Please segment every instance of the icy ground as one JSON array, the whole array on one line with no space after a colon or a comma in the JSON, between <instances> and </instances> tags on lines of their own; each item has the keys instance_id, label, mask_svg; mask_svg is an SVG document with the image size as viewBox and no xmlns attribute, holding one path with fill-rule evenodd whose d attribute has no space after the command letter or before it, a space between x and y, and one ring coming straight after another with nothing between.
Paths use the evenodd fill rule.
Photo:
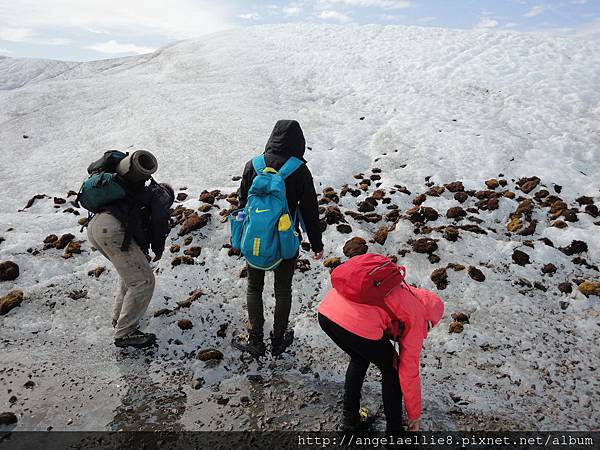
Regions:
<instances>
[{"instance_id":1,"label":"icy ground","mask_svg":"<svg viewBox=\"0 0 600 450\"><path fill-rule=\"evenodd\" d=\"M599 219L574 200L586 195L599 205L600 44L594 41L533 34L372 26L336 27L307 26L263 27L232 31L174 44L149 55L81 64L0 58L0 261L13 260L22 272L15 281L0 282L0 297L15 288L24 291L23 304L0 317L0 412L13 411L18 417L17 430L108 430L336 429L346 358L320 330L314 309L328 287L328 270L316 262L295 277L292 316L296 339L291 351L275 361L269 357L258 363L241 356L228 343L245 321L243 261L227 254L227 225L219 223L219 211L231 205L223 198L217 201L207 226L190 234L194 242L185 246L175 227L167 244L179 243L182 251L166 254L157 267L157 289L143 326L160 336L158 350L121 352L112 345L110 313L116 274L81 234L68 190L77 190L90 161L107 149L149 148L161 162L157 179L170 181L188 196L181 207L208 209L197 199L202 190L234 192L244 162L262 148L276 119L297 118L307 135L307 157L319 192L331 185L339 196L340 212L351 212L378 188L386 191L375 212L385 216L397 204L399 219L371 223L343 214L353 232L341 235L335 222L325 230L326 257L343 257L342 245L354 235L370 240L383 224L391 229L384 245L369 241L369 250L397 256L407 267L410 283L437 290L430 273L452 262L481 269L486 279L478 283L463 271L447 270L448 287L438 291L448 308L441 325L431 332L421 356L425 429L599 429L600 389L598 351L600 303L597 295L584 296L576 287L584 280L597 281L600 261ZM445 218L448 207L475 208L474 192L461 206L448 189L439 196L428 195L423 206L437 209L440 218L419 224L409 219L413 200L431 187L462 180L466 191L483 191L489 178L507 181L493 192L512 191L517 198L500 197L498 209L477 208L458 221ZM534 209L523 225L539 221L533 235L507 234L506 224L520 202L535 195ZM69 233L82 242L82 253L65 260L62 249L43 249L46 235ZM577 219L559 229L543 201L559 195ZM380 406L378 373L370 370L363 400L374 415ZM412 250L411 239L436 238L440 261ZM478 219L485 235L462 230L456 243L443 238L445 225L474 225ZM171 260L191 245L203 247L193 265L172 266ZM452 312L463 312L471 316L462 333L449 333ZM212 347L223 351L224 360L204 362L196 359L196 351ZM357 190L356 184L377 174L361 196L341 195L343 184ZM536 189L524 194L515 183L524 176L542 178ZM588 250L567 256L562 250L574 240L586 242ZM516 248L530 255L531 264L519 266L511 258ZM205 293L187 308L176 305L197 288ZM271 286L265 294L268 333L274 304ZM194 328L183 331L176 322L189 318ZM97 278L87 273L100 265L108 269ZM26 201L37 194L47 194L23 211ZM541 273L549 262L557 267L555 275ZM557 289L565 281L573 290L568 294ZM152 313L165 308L171 312L154 318ZM411 194L401 193L395 185L405 186Z\"/></svg>"}]
</instances>

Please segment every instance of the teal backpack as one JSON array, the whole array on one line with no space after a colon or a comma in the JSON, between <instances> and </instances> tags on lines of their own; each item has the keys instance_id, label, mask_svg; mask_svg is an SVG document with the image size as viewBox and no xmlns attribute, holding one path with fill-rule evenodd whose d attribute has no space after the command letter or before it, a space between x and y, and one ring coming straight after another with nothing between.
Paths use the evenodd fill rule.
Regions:
<instances>
[{"instance_id":1,"label":"teal backpack","mask_svg":"<svg viewBox=\"0 0 600 450\"><path fill-rule=\"evenodd\" d=\"M299 250L300 242L296 229L298 214L297 208L293 222L290 216L286 195L285 179L305 163L296 157L289 158L279 171L266 166L264 155L253 158L252 163L257 175L254 179L248 193L248 200L244 209L235 211L231 214L231 244L234 249L239 249L251 267L263 270L274 270L283 260L293 258Z\"/></svg>"},{"instance_id":2,"label":"teal backpack","mask_svg":"<svg viewBox=\"0 0 600 450\"><path fill-rule=\"evenodd\" d=\"M128 154L116 150L112 150L104 153L102 157L90 165L87 170L90 175L83 183L77 197L77 201L87 210L91 213L96 213L105 206L115 201L122 199L126 197L126 193L124 181L115 173L116 167L121 160L125 158Z\"/></svg>"}]
</instances>

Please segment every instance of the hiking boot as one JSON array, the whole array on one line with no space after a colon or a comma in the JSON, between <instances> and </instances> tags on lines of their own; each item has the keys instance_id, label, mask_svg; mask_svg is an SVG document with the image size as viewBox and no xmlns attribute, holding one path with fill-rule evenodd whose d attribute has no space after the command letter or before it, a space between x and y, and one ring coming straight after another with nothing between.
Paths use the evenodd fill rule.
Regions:
<instances>
[{"instance_id":1,"label":"hiking boot","mask_svg":"<svg viewBox=\"0 0 600 450\"><path fill-rule=\"evenodd\" d=\"M156 341L156 335L152 333L142 333L139 329L126 336L119 338L115 338L115 346L123 348L130 346L136 348L145 348L153 345Z\"/></svg>"},{"instance_id":2,"label":"hiking boot","mask_svg":"<svg viewBox=\"0 0 600 450\"><path fill-rule=\"evenodd\" d=\"M263 340L262 335L253 334L249 334L248 339L240 336L235 336L232 340L232 346L237 349L249 353L253 356L257 358L264 356L266 352L266 348Z\"/></svg>"},{"instance_id":3,"label":"hiking boot","mask_svg":"<svg viewBox=\"0 0 600 450\"><path fill-rule=\"evenodd\" d=\"M271 332L271 354L276 357L282 354L292 343L294 338L294 334L293 330L288 330L281 336L275 336Z\"/></svg>"}]
</instances>

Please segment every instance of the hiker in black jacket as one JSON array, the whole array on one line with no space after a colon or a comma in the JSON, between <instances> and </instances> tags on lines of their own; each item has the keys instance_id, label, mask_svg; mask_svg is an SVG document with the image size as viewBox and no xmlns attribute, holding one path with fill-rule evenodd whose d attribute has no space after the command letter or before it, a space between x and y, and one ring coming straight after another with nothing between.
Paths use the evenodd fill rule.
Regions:
<instances>
[{"instance_id":1,"label":"hiker in black jacket","mask_svg":"<svg viewBox=\"0 0 600 450\"><path fill-rule=\"evenodd\" d=\"M291 218L294 217L298 208L304 224L315 259L320 259L323 254L322 234L319 221L318 203L311 172L304 163L300 168L293 173L285 180L287 201ZM276 301L273 330L271 334L271 353L277 357L293 342L293 330L287 330L292 298L291 285L297 257L283 261L274 271L275 280L274 287ZM266 145L264 154L267 167L279 170L292 155L304 161L305 141L302 129L296 120L278 120ZM247 306L250 326L248 342L234 341L233 345L240 350L247 351L255 356L264 356L266 348L263 339L263 330L264 320L262 296L265 272L248 266ZM252 162L250 160L245 167L239 190L240 209L245 207L249 190L256 175ZM299 223L296 230L300 234Z\"/></svg>"},{"instance_id":2,"label":"hiker in black jacket","mask_svg":"<svg viewBox=\"0 0 600 450\"><path fill-rule=\"evenodd\" d=\"M174 190L167 184L153 183L149 185L129 186L127 198L109 204L94 216L88 226L88 236L90 243L102 253L114 265L119 277L116 299L113 309L113 326L115 330L115 345L119 347L130 346L140 348L152 346L157 338L154 334L141 332L138 328L141 317L145 313L152 298L155 284L155 278L147 256L151 247L154 257L153 261L159 261L164 251L166 238L169 233L170 208L174 200Z\"/></svg>"}]
</instances>

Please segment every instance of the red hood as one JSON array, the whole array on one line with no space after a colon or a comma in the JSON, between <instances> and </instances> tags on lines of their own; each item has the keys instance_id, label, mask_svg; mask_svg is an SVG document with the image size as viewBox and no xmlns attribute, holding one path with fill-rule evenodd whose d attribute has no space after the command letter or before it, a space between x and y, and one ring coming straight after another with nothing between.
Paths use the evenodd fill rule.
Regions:
<instances>
[{"instance_id":1,"label":"red hood","mask_svg":"<svg viewBox=\"0 0 600 450\"><path fill-rule=\"evenodd\" d=\"M435 294L429 290L421 289L416 289L420 292L418 294L425 308L426 319L432 322L434 326L440 321L444 313L444 304L442 300Z\"/></svg>"}]
</instances>

